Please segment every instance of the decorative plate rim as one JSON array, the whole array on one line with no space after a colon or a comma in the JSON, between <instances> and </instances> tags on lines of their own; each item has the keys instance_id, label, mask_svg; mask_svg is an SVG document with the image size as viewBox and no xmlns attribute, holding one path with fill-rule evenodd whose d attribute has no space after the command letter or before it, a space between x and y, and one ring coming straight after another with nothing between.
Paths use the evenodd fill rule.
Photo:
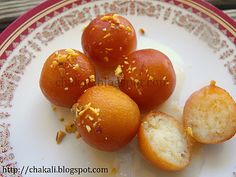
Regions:
<instances>
[{"instance_id":1,"label":"decorative plate rim","mask_svg":"<svg viewBox=\"0 0 236 177\"><path fill-rule=\"evenodd\" d=\"M224 23L230 28L226 28L228 37L233 37L232 41L235 45L236 43L236 21L234 20L222 11L217 8L209 3L205 1L201 0L158 0L170 3L174 2L181 3L183 3L192 6L193 8L197 6L198 6L198 9L201 8L207 11L208 15L210 15L209 17L214 20L221 25L224 25ZM6 45L5 42L11 38L11 35L18 29L27 21L34 16L44 10L55 5L56 4L65 2L67 0L45 0L47 1L43 2L19 17L3 31L0 35L0 59L6 59L7 57L3 55L4 50L10 46L4 47ZM72 4L73 2L77 2L79 1L79 4L83 4L83 0L76 0L72 0ZM92 2L97 0L86 0L87 3ZM0 70L1 68L1 62L0 64ZM67 1L70 2L71 4L71 1Z\"/></svg>"}]
</instances>

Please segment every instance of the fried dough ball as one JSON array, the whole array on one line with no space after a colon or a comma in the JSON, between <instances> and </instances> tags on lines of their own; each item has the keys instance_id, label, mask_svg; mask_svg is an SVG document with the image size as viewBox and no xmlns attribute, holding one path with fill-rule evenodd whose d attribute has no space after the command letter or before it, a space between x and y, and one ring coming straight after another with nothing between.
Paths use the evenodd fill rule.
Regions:
<instances>
[{"instance_id":1,"label":"fried dough ball","mask_svg":"<svg viewBox=\"0 0 236 177\"><path fill-rule=\"evenodd\" d=\"M82 35L82 46L85 53L90 58L97 64L107 68L116 66L122 61L122 56L127 54L135 50L137 44L136 33L133 27L129 21L123 17L119 15L115 14L107 14L105 15L99 16L90 22L90 23L85 29Z\"/></svg>"},{"instance_id":2,"label":"fried dough ball","mask_svg":"<svg viewBox=\"0 0 236 177\"><path fill-rule=\"evenodd\" d=\"M125 94L116 88L111 86L95 86L88 89L79 99L77 104L75 104L74 109L76 113L76 124L78 128L79 133L86 143L95 148L104 151L113 151L117 150L121 148L130 142L136 134L140 123L140 112L138 107L134 101Z\"/></svg>"},{"instance_id":3,"label":"fried dough ball","mask_svg":"<svg viewBox=\"0 0 236 177\"><path fill-rule=\"evenodd\" d=\"M188 165L190 161L191 153L191 143L181 123L174 118L164 113L158 112L151 112L145 116L145 117L142 121L140 128L138 132L138 140L140 149L145 158L157 167L165 170L172 171L176 171L184 169Z\"/></svg>"},{"instance_id":4,"label":"fried dough ball","mask_svg":"<svg viewBox=\"0 0 236 177\"><path fill-rule=\"evenodd\" d=\"M189 132L192 137L198 142L206 144L214 144L221 143L231 138L235 135L236 131L236 103L227 91L215 85L215 81L211 81L210 85L202 88L194 93L190 96L185 104L183 115L184 121L184 125Z\"/></svg>"},{"instance_id":5,"label":"fried dough ball","mask_svg":"<svg viewBox=\"0 0 236 177\"><path fill-rule=\"evenodd\" d=\"M131 53L125 57L121 65L119 65L115 71L115 75L120 79L119 85L120 89L128 95L142 108L148 110L163 103L166 99L167 100L174 90L176 83L176 76L171 62L168 57L161 52L153 49L146 49L140 50Z\"/></svg>"},{"instance_id":6,"label":"fried dough ball","mask_svg":"<svg viewBox=\"0 0 236 177\"><path fill-rule=\"evenodd\" d=\"M82 53L78 51L71 49L63 49L55 52L48 57L43 67L41 72L40 83L40 87L43 93L48 100L53 104L59 106L71 108L77 101L80 95L88 88L95 85L95 72L94 68L91 63L86 56Z\"/></svg>"}]
</instances>

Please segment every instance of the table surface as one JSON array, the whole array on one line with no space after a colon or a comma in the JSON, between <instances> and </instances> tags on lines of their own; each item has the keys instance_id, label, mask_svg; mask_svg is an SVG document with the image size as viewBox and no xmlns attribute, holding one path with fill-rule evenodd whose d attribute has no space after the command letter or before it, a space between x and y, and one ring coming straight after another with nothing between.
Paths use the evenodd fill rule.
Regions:
<instances>
[{"instance_id":1,"label":"table surface","mask_svg":"<svg viewBox=\"0 0 236 177\"><path fill-rule=\"evenodd\" d=\"M26 12L30 9L36 6L44 1L45 0L0 0L0 33L11 23L21 15ZM218 8L222 10L231 17L236 20L236 0L207 0Z\"/></svg>"}]
</instances>

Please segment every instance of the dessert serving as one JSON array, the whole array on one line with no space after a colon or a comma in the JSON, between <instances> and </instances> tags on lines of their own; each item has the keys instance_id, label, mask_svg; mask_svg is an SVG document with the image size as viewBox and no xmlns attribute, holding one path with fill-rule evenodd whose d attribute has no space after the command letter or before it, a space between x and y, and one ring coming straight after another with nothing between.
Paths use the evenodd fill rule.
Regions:
<instances>
[{"instance_id":1,"label":"dessert serving","mask_svg":"<svg viewBox=\"0 0 236 177\"><path fill-rule=\"evenodd\" d=\"M185 128L189 131L191 136L197 141L201 143L208 144L214 144L221 143L231 138L235 135L236 131L236 103L232 98L227 91L217 86L215 81L211 81L210 85L206 86L195 92L189 97L185 105L183 114L184 124Z\"/></svg>"},{"instance_id":2,"label":"dessert serving","mask_svg":"<svg viewBox=\"0 0 236 177\"><path fill-rule=\"evenodd\" d=\"M115 72L116 76L120 79L119 85L120 89L132 98L141 108L149 110L154 107L156 107L162 103L167 100L174 90L176 83L176 78L174 69L171 62L167 56L161 52L153 49L145 49L141 50L138 50L127 55L124 59L122 63L118 66Z\"/></svg>"},{"instance_id":3,"label":"dessert serving","mask_svg":"<svg viewBox=\"0 0 236 177\"><path fill-rule=\"evenodd\" d=\"M40 87L43 93L51 103L55 105L60 106L71 108L73 104L77 101L79 96L88 88L95 85L95 71L93 66L88 58L82 53L78 51L71 49L62 49L55 52L49 56L47 60L46 60L42 69L40 80Z\"/></svg>"},{"instance_id":4,"label":"dessert serving","mask_svg":"<svg viewBox=\"0 0 236 177\"><path fill-rule=\"evenodd\" d=\"M107 14L105 15L99 16L90 22L88 26L84 30L82 36L82 46L84 51L87 56L97 64L105 68L111 68L117 66L122 60L123 56L128 54L136 49L137 44L136 33L133 27L129 21L123 17L117 14Z\"/></svg>"},{"instance_id":5,"label":"dessert serving","mask_svg":"<svg viewBox=\"0 0 236 177\"><path fill-rule=\"evenodd\" d=\"M82 138L90 145L98 149L106 151L114 151L119 149L130 142L136 134L139 127L140 121L140 112L138 107L135 102L124 93L114 87L110 86L95 86L90 88L80 97L78 101L73 108L76 114L76 123L79 132Z\"/></svg>"},{"instance_id":6,"label":"dessert serving","mask_svg":"<svg viewBox=\"0 0 236 177\"><path fill-rule=\"evenodd\" d=\"M120 150L129 144L137 135L138 143L141 154L156 167L169 171L177 171L185 169L190 163L195 142L206 144L215 144L224 142L233 137L236 132L236 103L226 90L216 86L215 80L209 85L193 93L186 102L183 112L183 120L178 120L173 116L163 112L158 111L163 103L171 104L169 99L174 92L176 87L177 76L171 61L167 55L162 51L150 48L136 50L137 42L135 30L129 21L123 17L112 13L99 16L90 22L83 32L81 41L84 54L74 49L62 49L55 52L48 57L42 69L40 80L40 87L44 95L52 104L63 107L71 108L73 115L73 123L66 130L67 133L80 133L76 137L81 137L88 145L98 150L111 152ZM118 81L118 85L106 85L99 83L101 71L97 69L97 67L105 69L111 69L115 75L107 75L107 78L113 81ZM66 133L62 131L58 131L56 138L58 144L60 144ZM144 37L144 28L139 32Z\"/></svg>"},{"instance_id":7,"label":"dessert serving","mask_svg":"<svg viewBox=\"0 0 236 177\"><path fill-rule=\"evenodd\" d=\"M189 164L191 155L191 143L185 130L182 124L174 118L164 113L158 112L151 112L145 116L140 127L138 134L138 140L141 151L148 160L152 162L156 166L166 170L174 171L176 170L180 170L184 168Z\"/></svg>"}]
</instances>

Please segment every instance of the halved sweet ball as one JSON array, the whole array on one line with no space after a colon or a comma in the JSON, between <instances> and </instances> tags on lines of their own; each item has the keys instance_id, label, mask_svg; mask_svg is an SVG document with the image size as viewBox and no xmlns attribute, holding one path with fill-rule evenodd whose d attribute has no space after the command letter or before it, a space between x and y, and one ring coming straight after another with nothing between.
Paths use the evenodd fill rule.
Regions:
<instances>
[{"instance_id":1,"label":"halved sweet ball","mask_svg":"<svg viewBox=\"0 0 236 177\"><path fill-rule=\"evenodd\" d=\"M190 96L185 104L183 115L185 128L189 131L192 137L198 142L206 144L215 144L223 142L230 139L235 135L236 131L236 103L227 91L217 86L216 85L215 81L211 81L211 84L208 86L206 86L195 92Z\"/></svg>"},{"instance_id":2,"label":"halved sweet ball","mask_svg":"<svg viewBox=\"0 0 236 177\"><path fill-rule=\"evenodd\" d=\"M53 104L59 106L71 108L77 101L80 95L82 95L85 90L90 87L95 85L95 77L96 77L94 68L92 64L86 56L82 53L78 51L71 49L63 49L55 52L49 56L45 62L41 72L40 81L40 87L43 93L48 100Z\"/></svg>"},{"instance_id":3,"label":"halved sweet ball","mask_svg":"<svg viewBox=\"0 0 236 177\"><path fill-rule=\"evenodd\" d=\"M73 109L76 113L76 123L79 132L84 141L94 148L105 151L113 151L117 150L121 148L130 142L136 134L140 123L140 112L138 107L135 102L124 93L118 89L114 87L110 86L95 86L90 88L79 98L78 103L74 105Z\"/></svg>"},{"instance_id":4,"label":"halved sweet ball","mask_svg":"<svg viewBox=\"0 0 236 177\"><path fill-rule=\"evenodd\" d=\"M158 112L152 112L147 114L142 121L140 128L138 132L138 141L140 149L145 158L157 167L165 170L174 171L182 170L189 164L191 155L191 143L186 132L185 131L181 123L174 118L164 113Z\"/></svg>"},{"instance_id":5,"label":"halved sweet ball","mask_svg":"<svg viewBox=\"0 0 236 177\"><path fill-rule=\"evenodd\" d=\"M129 21L125 18L117 14L108 14L99 16L90 22L83 32L82 37L82 46L85 53L90 58L97 64L100 66L107 67L107 68L117 66L117 64L121 62L123 54L124 56L135 50L137 45L136 33L135 30Z\"/></svg>"},{"instance_id":6,"label":"halved sweet ball","mask_svg":"<svg viewBox=\"0 0 236 177\"><path fill-rule=\"evenodd\" d=\"M167 56L161 52L157 50L151 49L142 49L144 50L139 50L131 53L124 58L123 62L119 65L115 71L116 76L120 79L119 85L120 89L128 95L142 108L147 110L157 106L161 104L168 99L173 92L176 84L176 77L174 69L171 62Z\"/></svg>"}]
</instances>

